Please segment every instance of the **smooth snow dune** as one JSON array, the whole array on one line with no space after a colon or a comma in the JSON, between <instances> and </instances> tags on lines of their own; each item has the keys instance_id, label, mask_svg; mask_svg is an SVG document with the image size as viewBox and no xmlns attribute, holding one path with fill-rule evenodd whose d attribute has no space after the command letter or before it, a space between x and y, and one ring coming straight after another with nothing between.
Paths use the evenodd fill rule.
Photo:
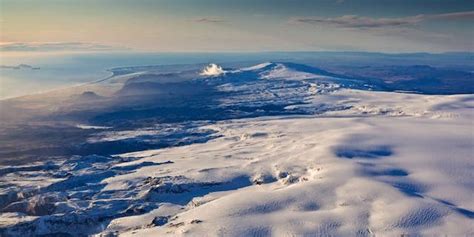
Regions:
<instances>
[{"instance_id":1,"label":"smooth snow dune","mask_svg":"<svg viewBox=\"0 0 474 237\"><path fill-rule=\"evenodd\" d=\"M473 130L471 105L458 106L473 96L452 96L439 98L435 105L419 104L415 106L428 114L417 116L398 116L307 118L292 118L239 120L211 125L210 129L217 130L223 136L207 143L167 149L124 154L123 157L141 157L140 162L161 162L172 159L173 163L164 167L142 167L134 173L108 178L103 181L106 191L128 189L127 182L161 176L158 187L166 187L162 177L174 177L175 181L160 194L155 194L158 201L183 207L177 211L160 212L161 207L154 211L160 215L155 224L150 222L150 214L113 220L105 232L130 229L123 236L366 236L434 235L465 236L473 235L474 202L473 147ZM450 117L433 118L425 111L455 114ZM397 99L398 95L391 93L377 94L381 100ZM141 226L137 229L136 223L151 223L146 227ZM420 99L430 99L423 96L416 96ZM173 198L166 197L171 191ZM151 192L144 190L146 196Z\"/></svg>"}]
</instances>

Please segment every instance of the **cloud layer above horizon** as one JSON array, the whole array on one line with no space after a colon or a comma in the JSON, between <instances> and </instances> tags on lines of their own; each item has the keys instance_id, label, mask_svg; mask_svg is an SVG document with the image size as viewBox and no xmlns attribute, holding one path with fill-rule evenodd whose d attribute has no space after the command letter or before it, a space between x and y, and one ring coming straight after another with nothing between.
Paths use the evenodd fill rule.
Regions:
<instances>
[{"instance_id":1,"label":"cloud layer above horizon","mask_svg":"<svg viewBox=\"0 0 474 237\"><path fill-rule=\"evenodd\" d=\"M464 20L474 22L474 11L468 11L466 12L459 12L439 14L424 15L422 14L413 16L409 16L396 18L377 18L365 17L354 15L346 15L338 17L331 18L313 17L307 17L297 18L291 19L296 22L314 24L327 24L347 28L366 28L389 27L411 26L419 24L424 21L431 20L450 20L454 21L459 20Z\"/></svg>"},{"instance_id":2,"label":"cloud layer above horizon","mask_svg":"<svg viewBox=\"0 0 474 237\"><path fill-rule=\"evenodd\" d=\"M118 47L114 47L106 45L78 42L16 42L12 42L10 43L4 43L0 44L0 51L7 52L43 52L66 51L118 51L127 50L126 48Z\"/></svg>"},{"instance_id":3,"label":"cloud layer above horizon","mask_svg":"<svg viewBox=\"0 0 474 237\"><path fill-rule=\"evenodd\" d=\"M395 52L416 52L474 51L474 1L410 0L391 1L387 0L324 0L320 1L300 0L231 0L227 1L211 0L180 0L176 1L156 0L133 1L129 0L96 0L70 1L48 0L41 1L27 0L0 0L0 52L24 51L91 51L120 50L126 48L149 51L176 51L185 52L208 51L284 51L345 50Z\"/></svg>"}]
</instances>

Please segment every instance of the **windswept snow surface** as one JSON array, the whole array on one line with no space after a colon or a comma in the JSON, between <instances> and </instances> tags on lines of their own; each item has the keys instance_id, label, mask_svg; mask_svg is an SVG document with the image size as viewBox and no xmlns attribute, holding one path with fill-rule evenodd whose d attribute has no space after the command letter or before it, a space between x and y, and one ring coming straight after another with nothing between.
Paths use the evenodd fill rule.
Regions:
<instances>
[{"instance_id":1,"label":"windswept snow surface","mask_svg":"<svg viewBox=\"0 0 474 237\"><path fill-rule=\"evenodd\" d=\"M252 116L203 122L191 125L159 125L142 129L115 131L111 128L97 129L97 133L88 139L89 143L109 141L164 142L181 145L108 156L76 156L66 160L11 167L0 167L0 236L24 236L51 235L79 236L96 234L130 236L375 236L427 235L474 236L474 158L474 95L435 96L347 89L330 74L303 71L280 64L264 63L253 67L233 70L215 80L217 92L230 94L217 100L220 108L237 108L242 104L255 105L292 100L275 116ZM259 80L239 80L250 75L260 75ZM245 75L229 81L224 77L240 73ZM329 81L322 79L315 75L334 78ZM306 111L297 114L290 111Z\"/></svg>"},{"instance_id":2,"label":"windswept snow surface","mask_svg":"<svg viewBox=\"0 0 474 237\"><path fill-rule=\"evenodd\" d=\"M377 113L355 110L325 117L313 118L276 118L230 121L208 127L219 132L223 136L204 144L161 150L153 150L121 155L125 157L141 157L140 162L162 162L171 159L174 163L160 169L149 167L143 168L135 173L106 179L106 190L118 191L132 188L126 183L132 180L145 180L151 174L160 180L183 179L187 187L177 182L161 181L161 191L145 191L144 195L166 203L182 205L184 209L167 213L147 214L113 220L106 231L121 231L129 229L123 236L171 236L176 235L205 236L279 236L296 235L319 236L390 235L470 235L474 234L473 168L473 113L469 110L474 105L473 96L450 96L444 98L383 93L374 93L348 90L337 93L333 96L361 99L368 102L365 107L379 111L389 103L410 104L394 113ZM136 226L151 222L158 215L166 219L166 224L135 230ZM167 189L178 189L175 199L167 201ZM208 184L219 184L221 188L214 187ZM372 102L364 97L373 97ZM200 183L200 191L195 190Z\"/></svg>"}]
</instances>

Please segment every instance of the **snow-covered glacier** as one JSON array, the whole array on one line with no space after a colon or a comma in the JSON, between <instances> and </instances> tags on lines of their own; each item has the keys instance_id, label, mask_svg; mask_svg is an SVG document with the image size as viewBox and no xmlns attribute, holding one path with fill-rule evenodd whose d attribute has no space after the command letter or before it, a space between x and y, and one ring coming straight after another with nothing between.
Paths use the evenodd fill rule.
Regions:
<instances>
[{"instance_id":1,"label":"snow-covered glacier","mask_svg":"<svg viewBox=\"0 0 474 237\"><path fill-rule=\"evenodd\" d=\"M295 63L279 62L264 62L244 67L224 67L214 64L205 67L165 70L151 66L112 69L113 75L107 79L57 91L2 101L2 107L9 113L1 113L4 130L9 132L8 140L11 157L0 168L0 236L180 236L372 236L431 235L465 236L474 235L474 176L473 169L474 125L474 94L432 95L401 92L390 84L373 78L364 78ZM27 144L16 143L26 136L32 141Z\"/></svg>"}]
</instances>

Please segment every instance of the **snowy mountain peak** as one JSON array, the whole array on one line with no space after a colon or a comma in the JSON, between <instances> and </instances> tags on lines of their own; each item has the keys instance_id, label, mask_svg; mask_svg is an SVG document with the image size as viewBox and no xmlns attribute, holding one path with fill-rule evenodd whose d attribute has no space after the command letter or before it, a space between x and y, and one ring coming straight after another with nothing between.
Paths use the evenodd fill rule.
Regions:
<instances>
[{"instance_id":1,"label":"snowy mountain peak","mask_svg":"<svg viewBox=\"0 0 474 237\"><path fill-rule=\"evenodd\" d=\"M292 67L292 65L288 65L284 63L273 63L266 66L267 70L264 71L259 74L261 79L279 79L296 80L300 80L316 78L324 77L326 76L318 74L308 70L304 70L305 68Z\"/></svg>"},{"instance_id":2,"label":"snowy mountain peak","mask_svg":"<svg viewBox=\"0 0 474 237\"><path fill-rule=\"evenodd\" d=\"M329 78L334 76L330 73L325 71L317 68L304 65L300 64L281 62L265 62L252 66L243 68L236 70L230 72L235 73L239 73L243 72L250 73L255 73L259 79L268 79L291 80L303 80L308 79Z\"/></svg>"},{"instance_id":3,"label":"snowy mountain peak","mask_svg":"<svg viewBox=\"0 0 474 237\"><path fill-rule=\"evenodd\" d=\"M251 71L260 70L276 65L275 63L269 62L263 62L265 63L261 63L253 66L242 68L241 67L240 71Z\"/></svg>"}]
</instances>

